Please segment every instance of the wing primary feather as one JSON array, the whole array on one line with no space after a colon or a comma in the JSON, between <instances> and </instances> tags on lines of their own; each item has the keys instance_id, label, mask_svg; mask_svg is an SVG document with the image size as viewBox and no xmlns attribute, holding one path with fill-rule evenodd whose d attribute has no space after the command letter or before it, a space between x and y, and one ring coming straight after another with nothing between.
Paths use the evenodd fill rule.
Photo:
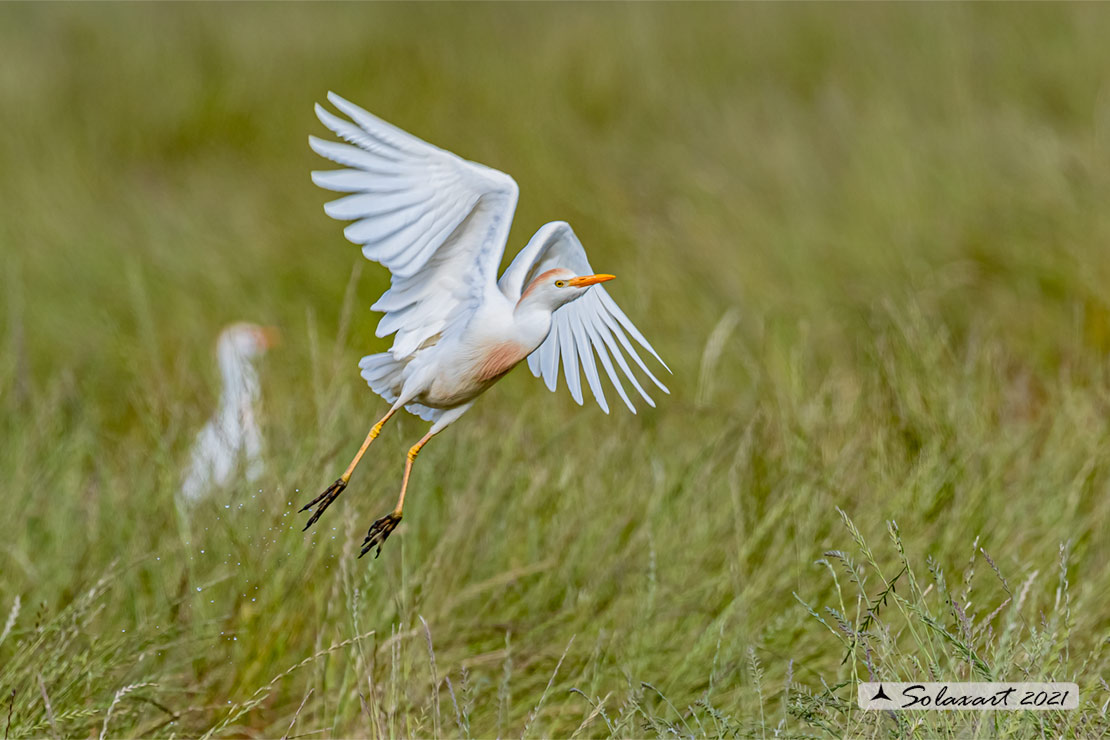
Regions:
<instances>
[{"instance_id":1,"label":"wing primary feather","mask_svg":"<svg viewBox=\"0 0 1110 740\"><path fill-rule=\"evenodd\" d=\"M542 374L542 369L540 365L539 352L538 350L528 355L527 360L527 366L534 377L541 378Z\"/></svg>"},{"instance_id":2,"label":"wing primary feather","mask_svg":"<svg viewBox=\"0 0 1110 740\"><path fill-rule=\"evenodd\" d=\"M427 229L429 219L434 223L438 214L432 210L423 210L410 220L406 221L401 218L398 212L384 218L369 217L361 220L345 228L345 234L350 240L364 245L364 251L368 251L378 256L367 258L379 260L394 272L395 257L400 257L402 252L406 251L406 243L398 241L398 234L407 229L418 227L412 237L416 238L421 233L420 229ZM404 264L408 263L413 255L404 258Z\"/></svg>"},{"instance_id":3,"label":"wing primary feather","mask_svg":"<svg viewBox=\"0 0 1110 740\"><path fill-rule=\"evenodd\" d=\"M632 413L638 413L627 394L613 365L609 355L615 349L609 345L611 339L603 338L595 324L596 319L594 315L580 316L580 321L585 332L589 335L591 344L595 350L602 365L618 394ZM637 382L632 378L633 384Z\"/></svg>"},{"instance_id":4,"label":"wing primary feather","mask_svg":"<svg viewBox=\"0 0 1110 740\"><path fill-rule=\"evenodd\" d=\"M450 154L398 128L374 115L357 105L346 100L333 92L329 92L327 96L329 101L339 110L348 116L366 132L382 143L409 154L420 154L423 147Z\"/></svg>"},{"instance_id":5,"label":"wing primary feather","mask_svg":"<svg viewBox=\"0 0 1110 740\"><path fill-rule=\"evenodd\" d=\"M578 311L568 318L569 323L574 334L576 345L578 349L578 356L582 371L593 394L604 412L609 415L609 406L602 387L599 374L593 356L593 350L599 349L590 341Z\"/></svg>"},{"instance_id":6,"label":"wing primary feather","mask_svg":"<svg viewBox=\"0 0 1110 740\"><path fill-rule=\"evenodd\" d=\"M342 138L390 161L399 162L403 161L403 153L399 156L395 147L383 142L369 134L366 130L339 118L333 115L317 103L314 109L319 120L329 129Z\"/></svg>"},{"instance_id":7,"label":"wing primary feather","mask_svg":"<svg viewBox=\"0 0 1110 740\"><path fill-rule=\"evenodd\" d=\"M353 243L362 245L368 258L382 263L392 270L391 261L407 246L396 238L400 233L427 217L427 213L422 213L413 221L390 222L386 219L372 217L361 219L350 224L344 230L345 237Z\"/></svg>"},{"instance_id":8,"label":"wing primary feather","mask_svg":"<svg viewBox=\"0 0 1110 740\"><path fill-rule=\"evenodd\" d=\"M395 194L368 193L360 192L328 202L324 207L326 214L337 220L351 220L385 216L422 205L435 198L435 193L406 190Z\"/></svg>"},{"instance_id":9,"label":"wing primary feather","mask_svg":"<svg viewBox=\"0 0 1110 740\"><path fill-rule=\"evenodd\" d=\"M628 333L653 355L658 362L670 373L670 369L639 330L631 322L607 292L599 286L594 287L598 292L601 300L610 314L626 329Z\"/></svg>"},{"instance_id":10,"label":"wing primary feather","mask_svg":"<svg viewBox=\"0 0 1110 740\"><path fill-rule=\"evenodd\" d=\"M400 283L394 282L392 287L383 294L375 303L371 305L371 310L386 313L390 313L400 311L417 302L423 296L415 295L410 295L403 289L399 289Z\"/></svg>"},{"instance_id":11,"label":"wing primary feather","mask_svg":"<svg viewBox=\"0 0 1110 740\"><path fill-rule=\"evenodd\" d=\"M411 305L401 309L388 312L379 322L375 331L375 336L380 337L384 337L396 332L404 326L404 322L410 318L411 310L413 306Z\"/></svg>"},{"instance_id":12,"label":"wing primary feather","mask_svg":"<svg viewBox=\"0 0 1110 740\"><path fill-rule=\"evenodd\" d=\"M557 391L558 381L559 355L558 340L556 336L549 335L548 339L540 347L541 356L542 376L545 384L551 392Z\"/></svg>"},{"instance_id":13,"label":"wing primary feather","mask_svg":"<svg viewBox=\"0 0 1110 740\"><path fill-rule=\"evenodd\" d=\"M449 234L465 219L465 215L453 214L450 209L437 208L426 211L421 217L421 222L426 219L430 219L430 223L424 227L422 233L414 235L414 241L409 247L412 253L404 262L390 263L390 268L398 278L408 278L420 269L414 270L411 274L406 271L402 272L403 266L408 265L417 257L424 254L426 249L435 250L441 246ZM427 263L426 259L418 264L422 266ZM419 286L412 286L415 290L419 291Z\"/></svg>"},{"instance_id":14,"label":"wing primary feather","mask_svg":"<svg viewBox=\"0 0 1110 740\"><path fill-rule=\"evenodd\" d=\"M563 371L571 394L578 405L583 405L583 400L576 348L573 335L568 326L568 321L565 315L558 311L552 316L557 325L557 332L558 342L562 357Z\"/></svg>"},{"instance_id":15,"label":"wing primary feather","mask_svg":"<svg viewBox=\"0 0 1110 740\"><path fill-rule=\"evenodd\" d=\"M434 232L430 228L426 239L413 243L410 249L411 253L411 260L418 260L428 248L435 250L446 244L457 230L464 229L468 219L475 218L477 198L469 198L464 202L457 197L453 200L444 202L435 210L436 217L433 226ZM420 261L421 265L426 259Z\"/></svg>"},{"instance_id":16,"label":"wing primary feather","mask_svg":"<svg viewBox=\"0 0 1110 740\"><path fill-rule=\"evenodd\" d=\"M655 402L640 384L613 338L611 329L606 325L596 327L597 332L626 377L649 406L655 408ZM604 324L603 320L599 319L600 323Z\"/></svg>"},{"instance_id":17,"label":"wing primary feather","mask_svg":"<svg viewBox=\"0 0 1110 740\"><path fill-rule=\"evenodd\" d=\"M399 173L394 169L385 169L388 163L364 150L348 144L320 139L314 136L309 136L310 146L316 153L332 161L364 172L382 177L394 177Z\"/></svg>"},{"instance_id":18,"label":"wing primary feather","mask_svg":"<svg viewBox=\"0 0 1110 740\"><path fill-rule=\"evenodd\" d=\"M406 240L419 231L421 224L416 224L409 227L400 229L392 234L387 241L378 242L375 248L381 252L372 252L369 246L363 248L364 255L371 259L376 259L388 268L394 275L404 278L413 277L421 273L426 261L418 262L410 259L405 253ZM379 259L378 254L385 255Z\"/></svg>"},{"instance_id":19,"label":"wing primary feather","mask_svg":"<svg viewBox=\"0 0 1110 740\"><path fill-rule=\"evenodd\" d=\"M435 251L442 247L455 231L461 228L472 213L466 210L461 211L456 208L455 212L462 214L455 218L451 218L449 213L447 219L442 221L443 225L432 237L422 241L417 245L418 236L414 236L414 240L409 246L409 254L402 259L388 265L395 274L406 276L414 275L424 267ZM440 225L441 220L436 220L432 228Z\"/></svg>"},{"instance_id":20,"label":"wing primary feather","mask_svg":"<svg viewBox=\"0 0 1110 740\"><path fill-rule=\"evenodd\" d=\"M408 191L411 185L393 183L386 187L376 184L381 182L376 176L369 176L364 170L350 169L339 170L320 170L311 172L312 182L321 188L335 192L362 193L391 194Z\"/></svg>"},{"instance_id":21,"label":"wing primary feather","mask_svg":"<svg viewBox=\"0 0 1110 740\"><path fill-rule=\"evenodd\" d=\"M624 349L634 360L637 364L660 389L669 394L669 390L649 369L631 344L621 328L610 314L606 310L602 310L598 314L609 327L612 333L618 340Z\"/></svg>"}]
</instances>

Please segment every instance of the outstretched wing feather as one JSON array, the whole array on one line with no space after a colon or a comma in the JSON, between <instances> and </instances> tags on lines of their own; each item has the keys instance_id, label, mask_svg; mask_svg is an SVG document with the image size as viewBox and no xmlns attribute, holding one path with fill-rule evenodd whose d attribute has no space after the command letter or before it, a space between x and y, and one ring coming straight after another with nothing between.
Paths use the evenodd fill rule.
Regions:
<instances>
[{"instance_id":1,"label":"outstretched wing feather","mask_svg":"<svg viewBox=\"0 0 1110 740\"><path fill-rule=\"evenodd\" d=\"M410 135L330 92L327 98L348 121L318 105L315 110L320 121L344 142L308 137L312 150L347 169L313 172L313 181L322 188L346 194L324 206L328 216L351 222L344 230L345 237L362 247L364 256L387 267L392 273L391 287L373 306L386 313L378 327L379 336L396 335L390 353L399 360L410 355L436 335L460 325L497 289L494 282L517 201L518 187L508 175L461 158Z\"/></svg>"},{"instance_id":2,"label":"outstretched wing feather","mask_svg":"<svg viewBox=\"0 0 1110 740\"><path fill-rule=\"evenodd\" d=\"M648 368L629 339L629 335L670 371L652 346L611 298L603 286L594 284L582 297L557 309L553 315L551 331L543 344L528 357L528 366L535 376L541 377L550 390L557 389L560 365L572 396L580 405L583 401L580 373L584 376L592 394L605 412L609 411L594 353L606 375L627 407L635 414L635 407L621 383L623 374L649 405L654 406L654 402L637 379L620 348L630 355L642 371L664 392L670 392ZM543 226L506 271L498 286L509 299L519 299L523 288L531 278L549 269L564 267L584 276L593 272L581 244L568 225L561 221Z\"/></svg>"},{"instance_id":3,"label":"outstretched wing feather","mask_svg":"<svg viewBox=\"0 0 1110 740\"><path fill-rule=\"evenodd\" d=\"M665 393L669 393L669 389L654 375L637 352L611 313L602 309L597 314L619 342L623 348L633 359L644 373Z\"/></svg>"},{"instance_id":4,"label":"outstretched wing feather","mask_svg":"<svg viewBox=\"0 0 1110 740\"><path fill-rule=\"evenodd\" d=\"M598 325L600 318L595 316L596 320L587 325L591 332L595 347L602 343L608 348L608 353L600 354L606 367L607 373L611 379L619 379L619 377L605 360L607 354L611 354L618 364L623 375L629 380L640 395L649 406L655 407L655 403L643 388L632 371L619 348L613 338L613 333ZM628 397L623 395L623 388L618 381L616 386L632 412L636 413L635 409Z\"/></svg>"},{"instance_id":5,"label":"outstretched wing feather","mask_svg":"<svg viewBox=\"0 0 1110 740\"><path fill-rule=\"evenodd\" d=\"M553 318L554 324L553 331L560 337L559 346L564 372L570 394L577 404L582 405L584 401L582 394L577 348L575 344L573 331L570 329L569 315L557 311Z\"/></svg>"},{"instance_id":6,"label":"outstretched wing feather","mask_svg":"<svg viewBox=\"0 0 1110 740\"><path fill-rule=\"evenodd\" d=\"M593 349L603 352L603 347L592 344L585 330L582 314L569 314L569 322L574 338L577 355L584 376L592 393L605 413L609 413L608 403L603 392L598 371L593 356ZM611 381L619 387L619 381L610 374Z\"/></svg>"}]
</instances>

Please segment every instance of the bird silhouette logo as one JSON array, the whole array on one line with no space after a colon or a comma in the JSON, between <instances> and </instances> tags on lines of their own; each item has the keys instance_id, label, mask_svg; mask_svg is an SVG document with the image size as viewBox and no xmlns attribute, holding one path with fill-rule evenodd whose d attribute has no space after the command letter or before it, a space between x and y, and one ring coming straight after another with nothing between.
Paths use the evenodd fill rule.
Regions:
<instances>
[{"instance_id":1,"label":"bird silhouette logo","mask_svg":"<svg viewBox=\"0 0 1110 740\"><path fill-rule=\"evenodd\" d=\"M892 701L888 695L885 692L882 684L880 684L878 691L872 698L872 701L878 700L880 699L888 701Z\"/></svg>"}]
</instances>

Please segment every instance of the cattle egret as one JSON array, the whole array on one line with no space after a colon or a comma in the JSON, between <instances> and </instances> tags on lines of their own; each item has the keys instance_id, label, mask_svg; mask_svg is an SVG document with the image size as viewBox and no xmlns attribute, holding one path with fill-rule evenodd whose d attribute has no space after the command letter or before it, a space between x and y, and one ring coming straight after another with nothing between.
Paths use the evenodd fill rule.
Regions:
<instances>
[{"instance_id":1,"label":"cattle egret","mask_svg":"<svg viewBox=\"0 0 1110 740\"><path fill-rule=\"evenodd\" d=\"M395 510L372 523L359 556L383 544L400 521L413 462L426 443L470 409L476 398L523 360L554 392L561 364L571 396L582 405L581 370L598 404L609 413L594 353L621 399L634 414L635 409L620 379L622 374L648 405L655 405L626 362L625 352L662 391L669 392L644 363L629 340L629 335L666 368L660 357L600 284L614 277L593 272L581 243L565 221L542 226L497 280L497 276L518 198L518 186L510 176L435 147L385 122L331 92L327 99L351 120L342 119L317 104L315 113L323 124L348 144L308 137L313 151L345 168L311 173L320 188L348 194L325 205L325 213L338 220L354 221L343 230L348 240L361 246L365 257L391 270L391 287L371 308L385 314L378 325L377 336L395 335L390 351L361 358L361 377L392 406L373 426L343 475L300 511L315 509L305 526L306 531L345 489L356 466L388 420L401 408L432 423L427 433L409 449Z\"/></svg>"},{"instance_id":2,"label":"cattle egret","mask_svg":"<svg viewBox=\"0 0 1110 740\"><path fill-rule=\"evenodd\" d=\"M248 481L255 481L263 471L262 440L256 420L259 389L254 361L273 345L277 337L276 330L247 323L235 323L224 329L217 340L217 358L222 381L222 388L216 412L198 434L192 449L191 458L179 495L185 502L192 503L202 498L215 488L225 486L240 468Z\"/></svg>"}]
</instances>

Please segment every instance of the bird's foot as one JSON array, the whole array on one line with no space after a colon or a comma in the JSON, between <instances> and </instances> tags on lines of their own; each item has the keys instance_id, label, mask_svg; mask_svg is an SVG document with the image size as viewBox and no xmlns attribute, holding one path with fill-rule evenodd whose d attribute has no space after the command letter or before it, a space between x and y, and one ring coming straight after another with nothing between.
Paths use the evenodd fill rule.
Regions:
<instances>
[{"instance_id":1,"label":"bird's foot","mask_svg":"<svg viewBox=\"0 0 1110 740\"><path fill-rule=\"evenodd\" d=\"M376 546L377 550L375 554L376 559L380 554L382 545L400 522L402 518L400 514L392 513L375 521L368 531L359 556L361 558Z\"/></svg>"},{"instance_id":2,"label":"bird's foot","mask_svg":"<svg viewBox=\"0 0 1110 740\"><path fill-rule=\"evenodd\" d=\"M311 509L315 506L319 505L307 522L303 531L306 530L314 524L328 507L343 491L348 483L341 478L337 480L322 493L310 502L300 509L298 513L304 512Z\"/></svg>"}]
</instances>

